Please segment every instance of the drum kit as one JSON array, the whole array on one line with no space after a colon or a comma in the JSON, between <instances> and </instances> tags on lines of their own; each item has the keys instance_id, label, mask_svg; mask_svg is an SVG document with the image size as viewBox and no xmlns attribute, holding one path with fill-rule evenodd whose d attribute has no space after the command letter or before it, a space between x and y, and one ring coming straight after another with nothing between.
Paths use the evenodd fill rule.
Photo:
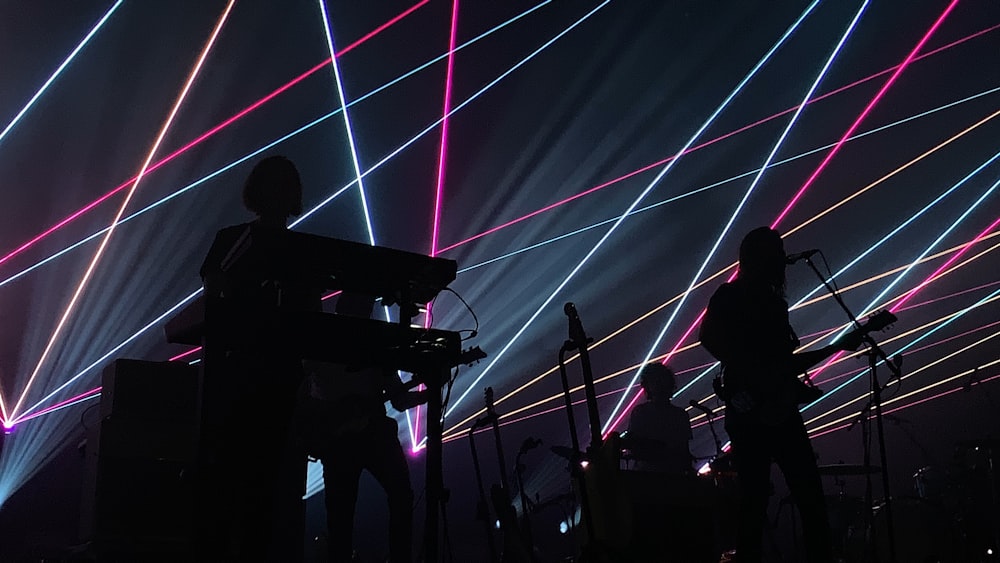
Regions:
<instances>
[{"instance_id":1,"label":"drum kit","mask_svg":"<svg viewBox=\"0 0 1000 563\"><path fill-rule=\"evenodd\" d=\"M917 469L912 476L912 494L890 497L892 525L894 531L896 560L900 562L981 563L1000 560L1000 509L997 468L1000 441L994 440L961 441L956 445L954 458L948 466L927 466ZM842 563L866 563L886 560L889 552L889 512L886 499L875 499L867 510L865 500L844 494L845 477L862 477L881 472L879 467L847 464L819 465L820 476L834 478L841 491L837 494L827 496L827 505L836 556Z\"/></svg>"},{"instance_id":2,"label":"drum kit","mask_svg":"<svg viewBox=\"0 0 1000 563\"><path fill-rule=\"evenodd\" d=\"M953 462L947 466L927 466L916 469L912 475L912 493L890 498L897 559L898 563L983 563L1000 560L997 553L1000 519L1000 481L997 470L1000 440L977 440L957 443ZM735 526L735 521L724 521L728 515L735 519L737 503L736 473L732 453L726 453L710 458L700 474L670 478L648 472L631 470L628 465L640 458L632 450L640 450L627 436L621 441L622 479L625 491L641 505L667 507L683 512L708 507L713 524L708 531L716 550L734 539L727 531ZM864 498L846 494L850 480L878 476L883 469L876 465L838 463L817 466L820 476L831 481L836 492L825 496L836 560L840 563L868 563L889 561L888 507L885 498L873 499L868 509ZM570 458L571 448L551 447L555 454Z\"/></svg>"}]
</instances>

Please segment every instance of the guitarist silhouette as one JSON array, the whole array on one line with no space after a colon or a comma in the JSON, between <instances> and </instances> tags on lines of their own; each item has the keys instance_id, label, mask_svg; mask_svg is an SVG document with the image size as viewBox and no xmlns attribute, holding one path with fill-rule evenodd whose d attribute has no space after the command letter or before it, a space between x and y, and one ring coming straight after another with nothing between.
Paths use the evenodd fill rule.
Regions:
<instances>
[{"instance_id":1,"label":"guitarist silhouette","mask_svg":"<svg viewBox=\"0 0 1000 563\"><path fill-rule=\"evenodd\" d=\"M303 390L309 397L303 397L301 434L306 450L322 462L327 516L328 554L330 563L349 563L352 559L353 526L361 472L367 470L385 491L389 510L388 548L390 563L410 563L412 559L412 508L414 497L410 480L408 463L398 436L398 423L386 413L385 401L401 412L426 401L426 391L408 391L395 371L376 367L359 367L315 362L306 364L312 374ZM375 303L374 297L346 292L338 296L337 314L369 319Z\"/></svg>"},{"instance_id":2,"label":"guitarist silhouette","mask_svg":"<svg viewBox=\"0 0 1000 563\"><path fill-rule=\"evenodd\" d=\"M814 454L797 405L817 400L823 392L797 379L798 375L838 351L855 349L861 345L861 333L855 333L821 349L795 354L799 341L789 323L787 303L784 298L786 257L780 233L762 226L745 235L739 250L739 273L735 280L718 288L711 299L701 326L701 343L723 366L724 380L717 390L726 404L725 426L731 440L740 487L740 510L735 562L760 563L763 526L765 521L771 462L776 462L781 469L801 516L806 559L811 563L832 562L830 529L821 482Z\"/></svg>"}]
</instances>

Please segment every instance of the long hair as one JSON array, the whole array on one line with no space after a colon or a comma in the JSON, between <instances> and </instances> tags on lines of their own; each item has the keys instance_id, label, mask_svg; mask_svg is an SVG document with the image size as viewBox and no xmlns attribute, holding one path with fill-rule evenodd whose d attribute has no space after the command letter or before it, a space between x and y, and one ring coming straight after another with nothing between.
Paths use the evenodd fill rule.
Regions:
<instances>
[{"instance_id":1,"label":"long hair","mask_svg":"<svg viewBox=\"0 0 1000 563\"><path fill-rule=\"evenodd\" d=\"M768 227L759 227L749 232L742 240L739 251L739 277L745 280L765 285L773 291L778 296L784 297L786 288L785 267L785 255L783 243L781 236L778 232Z\"/></svg>"}]
</instances>

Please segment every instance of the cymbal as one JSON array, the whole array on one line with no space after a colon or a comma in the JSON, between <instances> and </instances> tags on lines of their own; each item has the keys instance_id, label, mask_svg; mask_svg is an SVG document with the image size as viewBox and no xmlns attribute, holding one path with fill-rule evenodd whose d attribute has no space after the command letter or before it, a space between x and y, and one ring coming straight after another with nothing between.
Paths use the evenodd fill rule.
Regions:
<instances>
[{"instance_id":1,"label":"cymbal","mask_svg":"<svg viewBox=\"0 0 1000 563\"><path fill-rule=\"evenodd\" d=\"M831 464L818 466L819 475L836 476L864 475L868 473L877 473L881 472L881 467L877 466L871 466L867 468L863 465L859 464Z\"/></svg>"}]
</instances>

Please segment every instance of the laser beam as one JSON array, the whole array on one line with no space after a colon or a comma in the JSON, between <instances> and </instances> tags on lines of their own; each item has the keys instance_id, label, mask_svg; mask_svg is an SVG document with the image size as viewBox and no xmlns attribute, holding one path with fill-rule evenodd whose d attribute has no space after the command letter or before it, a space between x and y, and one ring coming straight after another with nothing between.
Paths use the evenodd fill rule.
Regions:
<instances>
[{"instance_id":1,"label":"laser beam","mask_svg":"<svg viewBox=\"0 0 1000 563\"><path fill-rule=\"evenodd\" d=\"M608 432L616 423L617 414L624 404L629 394L639 380L646 364L654 354L699 280L751 196L756 189L764 173L770 165L803 111L822 81L833 62L852 33L870 2L865 0L859 8L822 66L790 119L767 155L764 162L746 190L690 282L682 297L674 307L672 312L654 340L635 374L609 416L608 424L602 429L602 433ZM680 338L663 361L667 363L686 339L692 328ZM692 326L697 326L704 314L704 310ZM630 404L634 406L639 394Z\"/></svg>"},{"instance_id":2,"label":"laser beam","mask_svg":"<svg viewBox=\"0 0 1000 563\"><path fill-rule=\"evenodd\" d=\"M0 133L0 143L23 117L79 53L90 41L111 17L116 10L120 7L124 0L117 0L105 13L56 69L16 115Z\"/></svg>"},{"instance_id":3,"label":"laser beam","mask_svg":"<svg viewBox=\"0 0 1000 563\"><path fill-rule=\"evenodd\" d=\"M742 89L768 61L773 54L779 49L818 4L818 0L814 0L799 17L737 85L683 146L674 159L667 164L618 218L612 226L559 284L515 334L501 349L484 369L448 410L450 414L506 353L534 321L603 245L641 202L670 170L679 158L715 120Z\"/></svg>"},{"instance_id":4,"label":"laser beam","mask_svg":"<svg viewBox=\"0 0 1000 563\"><path fill-rule=\"evenodd\" d=\"M119 208L108 230L100 244L47 343L37 363L10 414L10 418L16 418L18 410L23 403L33 383L44 365L49 354L54 347L67 321L74 311L76 304L83 293L93 273L96 269L115 229L137 189L145 173L189 91L223 26L227 20L235 1L230 0L216 24L208 40L204 46L195 64L141 167L136 179Z\"/></svg>"}]
</instances>

